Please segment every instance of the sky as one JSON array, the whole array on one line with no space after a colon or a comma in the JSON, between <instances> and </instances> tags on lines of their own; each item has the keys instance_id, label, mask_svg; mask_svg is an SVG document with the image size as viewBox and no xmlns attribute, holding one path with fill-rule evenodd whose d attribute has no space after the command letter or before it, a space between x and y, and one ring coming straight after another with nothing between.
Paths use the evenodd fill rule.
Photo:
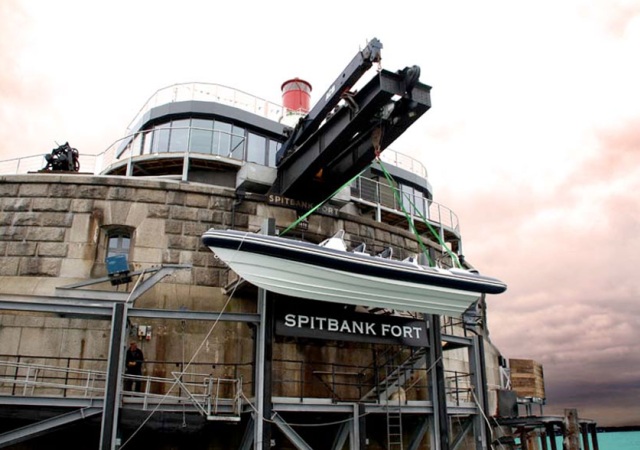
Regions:
<instances>
[{"instance_id":1,"label":"sky","mask_svg":"<svg viewBox=\"0 0 640 450\"><path fill-rule=\"evenodd\" d=\"M508 292L488 299L490 339L507 358L533 359L543 365L547 394L546 414L562 414L564 408L577 408L580 416L594 419L601 425L640 425L640 277L635 271L640 261L640 2L631 0L443 1L399 2L366 1L336 2L251 1L215 2L184 0L179 2L145 1L0 0L0 160L49 152L59 143L68 141L82 153L97 154L119 139L144 102L158 89L182 82L211 82L233 87L278 103L281 83L298 76L313 84L312 103L317 101L359 49L375 36L383 43L382 68L394 71L413 65L421 66L421 82L432 86L432 108L390 147L415 158L426 165L436 201L452 209L460 219L465 257L481 272L508 282Z\"/></svg>"}]
</instances>

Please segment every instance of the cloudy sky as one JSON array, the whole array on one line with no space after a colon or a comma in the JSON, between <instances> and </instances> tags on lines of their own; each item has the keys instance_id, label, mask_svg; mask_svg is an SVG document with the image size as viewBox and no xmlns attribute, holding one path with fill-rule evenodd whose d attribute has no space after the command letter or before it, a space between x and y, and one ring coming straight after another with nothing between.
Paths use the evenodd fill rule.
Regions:
<instances>
[{"instance_id":1,"label":"cloudy sky","mask_svg":"<svg viewBox=\"0 0 640 450\"><path fill-rule=\"evenodd\" d=\"M640 264L640 2L636 0L439 1L405 2L358 1L288 2L123 1L97 2L61 0L0 0L0 159L50 152L57 142L68 141L82 153L98 154L120 137L141 106L157 89L176 83L196 81L224 84L279 103L281 82L297 75L313 83L315 102L367 40L376 37L384 43L382 67L393 71L415 64L422 68L421 81L432 86L432 108L391 147L421 160L428 169L436 200L454 210L461 219L465 257L483 272L506 280L509 292L489 299L491 337L506 357L535 359L544 365L549 414L571 407L604 425L640 424L640 277L635 270Z\"/></svg>"}]
</instances>

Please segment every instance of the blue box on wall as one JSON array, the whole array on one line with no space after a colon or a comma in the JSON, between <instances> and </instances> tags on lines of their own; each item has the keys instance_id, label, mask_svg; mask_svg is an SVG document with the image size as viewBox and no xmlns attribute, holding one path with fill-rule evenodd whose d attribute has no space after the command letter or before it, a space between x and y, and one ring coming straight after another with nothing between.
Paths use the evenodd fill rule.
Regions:
<instances>
[{"instance_id":1,"label":"blue box on wall","mask_svg":"<svg viewBox=\"0 0 640 450\"><path fill-rule=\"evenodd\" d=\"M122 254L110 256L106 258L107 270L108 275L111 279L111 285L117 285L130 282L131 278L129 275L129 267L126 255Z\"/></svg>"},{"instance_id":2,"label":"blue box on wall","mask_svg":"<svg viewBox=\"0 0 640 450\"><path fill-rule=\"evenodd\" d=\"M126 255L118 255L110 256L106 258L107 267L107 271L110 276L118 274L121 274L125 272L129 272L129 268L127 259Z\"/></svg>"}]
</instances>

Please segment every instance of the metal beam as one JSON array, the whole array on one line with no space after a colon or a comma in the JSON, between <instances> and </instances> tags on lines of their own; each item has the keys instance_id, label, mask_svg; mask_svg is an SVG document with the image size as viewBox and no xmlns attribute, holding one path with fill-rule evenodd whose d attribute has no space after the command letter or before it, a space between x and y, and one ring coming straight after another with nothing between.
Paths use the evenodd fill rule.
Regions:
<instances>
[{"instance_id":1,"label":"metal beam","mask_svg":"<svg viewBox=\"0 0 640 450\"><path fill-rule=\"evenodd\" d=\"M313 448L306 443L302 438L291 426L286 423L283 418L276 413L273 413L272 420L289 440L298 450L313 450Z\"/></svg>"},{"instance_id":2,"label":"metal beam","mask_svg":"<svg viewBox=\"0 0 640 450\"><path fill-rule=\"evenodd\" d=\"M331 447L331 450L341 450L349 437L353 423L351 422L343 422L340 426L338 431L334 439L334 441ZM350 449L354 448L351 444Z\"/></svg>"},{"instance_id":3,"label":"metal beam","mask_svg":"<svg viewBox=\"0 0 640 450\"><path fill-rule=\"evenodd\" d=\"M430 363L433 367L429 378L434 408L433 447L439 450L449 450L449 428L446 399L444 365L442 360L443 354L441 345L437 344L441 342L440 325L440 316L432 314L427 316L429 323L429 339L434 344L430 346Z\"/></svg>"},{"instance_id":4,"label":"metal beam","mask_svg":"<svg viewBox=\"0 0 640 450\"><path fill-rule=\"evenodd\" d=\"M325 124L300 145L297 150L279 165L277 178L273 186L273 192L285 196L313 202L323 200L364 169L375 159L376 152L385 149L425 112L430 108L430 87L417 82L409 88L404 75L383 70L354 95L352 104L358 105L354 108L342 107L328 119Z\"/></svg>"},{"instance_id":5,"label":"metal beam","mask_svg":"<svg viewBox=\"0 0 640 450\"><path fill-rule=\"evenodd\" d=\"M407 450L418 450L421 443L429 428L430 416L425 416L420 418L420 421L413 434L410 440Z\"/></svg>"},{"instance_id":6,"label":"metal beam","mask_svg":"<svg viewBox=\"0 0 640 450\"><path fill-rule=\"evenodd\" d=\"M104 412L101 425L100 450L115 450L119 415L119 407L118 400L121 394L121 377L123 362L122 353L124 346L123 342L125 337L127 316L126 312L127 308L124 304L115 304L113 308L113 316L111 330L111 337L108 361L108 367L105 385L104 406Z\"/></svg>"},{"instance_id":7,"label":"metal beam","mask_svg":"<svg viewBox=\"0 0 640 450\"><path fill-rule=\"evenodd\" d=\"M477 407L479 412L474 419L474 433L477 439L475 440L477 449L482 450L489 448L491 444L490 440L491 432L489 425L485 420L487 416L489 407L488 404L488 397L486 381L486 374L484 354L484 341L482 336L474 336L472 339L473 345L469 350L469 362L472 381L477 403Z\"/></svg>"},{"instance_id":8,"label":"metal beam","mask_svg":"<svg viewBox=\"0 0 640 450\"><path fill-rule=\"evenodd\" d=\"M103 398L95 398L49 397L30 397L11 395L0 395L0 405L11 406L24 406L42 409L49 407L80 408L86 408L93 407L102 408L104 403Z\"/></svg>"},{"instance_id":9,"label":"metal beam","mask_svg":"<svg viewBox=\"0 0 640 450\"><path fill-rule=\"evenodd\" d=\"M75 315L102 320L111 319L113 311L113 305L121 302L108 300L97 302L93 300L80 298L70 299L61 297L45 296L5 295L0 294L0 310L52 313L62 316L68 316ZM251 313L230 313L195 311L150 309L140 308L131 308L128 315L132 317L156 318L161 319L222 321L258 323L260 319L259 314Z\"/></svg>"},{"instance_id":10,"label":"metal beam","mask_svg":"<svg viewBox=\"0 0 640 450\"><path fill-rule=\"evenodd\" d=\"M31 301L28 296L24 296L25 300L21 301L17 301L14 299L9 300L5 297L1 295L0 302L0 310L54 313L62 316L75 315L87 316L89 318L101 319L105 320L111 317L112 311L112 304L97 305L90 303L85 304L65 302L55 297L48 297L52 300L45 300Z\"/></svg>"},{"instance_id":11,"label":"metal beam","mask_svg":"<svg viewBox=\"0 0 640 450\"><path fill-rule=\"evenodd\" d=\"M366 435L366 429L365 406L360 402L355 409L354 414L354 420L352 438L352 444L351 450L356 450L365 449L367 440Z\"/></svg>"},{"instance_id":12,"label":"metal beam","mask_svg":"<svg viewBox=\"0 0 640 450\"><path fill-rule=\"evenodd\" d=\"M454 439L451 445L451 450L457 450L464 440L465 437L472 428L473 426L473 420L467 420L457 436Z\"/></svg>"},{"instance_id":13,"label":"metal beam","mask_svg":"<svg viewBox=\"0 0 640 450\"><path fill-rule=\"evenodd\" d=\"M255 422L253 414L249 415L249 416L242 440L239 447L239 450L251 450L254 442Z\"/></svg>"},{"instance_id":14,"label":"metal beam","mask_svg":"<svg viewBox=\"0 0 640 450\"><path fill-rule=\"evenodd\" d=\"M98 407L88 407L56 416L42 421L1 434L0 435L0 448L4 448L36 437L55 430L70 423L100 414L102 413L102 408Z\"/></svg>"},{"instance_id":15,"label":"metal beam","mask_svg":"<svg viewBox=\"0 0 640 450\"><path fill-rule=\"evenodd\" d=\"M274 314L272 302L269 298L266 290L259 288L258 293L257 305L260 321L256 328L255 339L255 375L256 385L254 394L256 398L257 406L255 417L256 424L255 428L254 447L258 450L267 450L271 448L271 423L263 419L270 417L273 409L271 383L272 385L272 363L273 351L272 347L274 322ZM275 219L269 218L262 223L261 234L275 235Z\"/></svg>"},{"instance_id":16,"label":"metal beam","mask_svg":"<svg viewBox=\"0 0 640 450\"><path fill-rule=\"evenodd\" d=\"M191 269L191 265L174 265L172 266L163 266L150 277L138 285L130 294L129 301L133 302L149 290L159 282L165 277L180 269Z\"/></svg>"},{"instance_id":17,"label":"metal beam","mask_svg":"<svg viewBox=\"0 0 640 450\"><path fill-rule=\"evenodd\" d=\"M111 281L111 278L107 277L92 279L56 288L56 295L68 298L91 300L106 300L124 302L128 300L133 301L146 292L164 277L172 273L176 270L186 269L190 269L192 265L175 265L164 265L131 272L129 276L141 276L145 274L153 273L153 276L143 282L132 292L109 291L89 289L82 289L82 288Z\"/></svg>"},{"instance_id":18,"label":"metal beam","mask_svg":"<svg viewBox=\"0 0 640 450\"><path fill-rule=\"evenodd\" d=\"M372 66L374 62L379 62L381 58L382 43L377 38L373 38L362 51L358 52L320 99L294 129L289 139L285 142L277 153L276 160L278 166L288 153L295 151L295 147L305 140L320 127L321 123L340 101L344 93L350 90L353 86Z\"/></svg>"},{"instance_id":19,"label":"metal beam","mask_svg":"<svg viewBox=\"0 0 640 450\"><path fill-rule=\"evenodd\" d=\"M260 319L260 315L255 313L234 313L212 312L195 311L173 310L144 309L138 308L133 308L129 310L128 317L156 318L163 319L190 320L221 321L241 322L250 323L259 323Z\"/></svg>"}]
</instances>

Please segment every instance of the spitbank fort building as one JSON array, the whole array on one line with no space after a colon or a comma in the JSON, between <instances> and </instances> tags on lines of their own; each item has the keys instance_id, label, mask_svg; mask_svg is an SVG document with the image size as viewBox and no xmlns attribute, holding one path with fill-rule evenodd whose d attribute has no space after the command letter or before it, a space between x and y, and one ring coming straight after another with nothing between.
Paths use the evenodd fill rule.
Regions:
<instances>
[{"instance_id":1,"label":"spitbank fort building","mask_svg":"<svg viewBox=\"0 0 640 450\"><path fill-rule=\"evenodd\" d=\"M399 259L422 253L445 269L462 257L462 237L456 213L435 201L423 164L389 147L392 142L430 108L429 86L420 83L417 67L391 72L381 69L356 93L349 89L379 58L380 44L374 40L353 60L316 105L310 108L311 84L296 78L282 84L282 106L227 87L203 83L178 84L157 91L139 112L122 139L95 157L80 151L79 170L41 170L47 162L40 156L1 163L0 191L0 446L9 448L312 449L485 449L520 426L517 402L542 403L541 368L530 361L531 378L540 384L528 393L512 389L507 362L488 339L484 294L462 315L452 316L317 301L280 295L258 288L240 277L201 242L208 229L231 229L277 235L318 243L341 230L350 248L364 243L372 255L388 249ZM144 355L141 375L126 373L126 351L133 341ZM526 433L553 432L548 426L530 427Z\"/></svg>"}]
</instances>

